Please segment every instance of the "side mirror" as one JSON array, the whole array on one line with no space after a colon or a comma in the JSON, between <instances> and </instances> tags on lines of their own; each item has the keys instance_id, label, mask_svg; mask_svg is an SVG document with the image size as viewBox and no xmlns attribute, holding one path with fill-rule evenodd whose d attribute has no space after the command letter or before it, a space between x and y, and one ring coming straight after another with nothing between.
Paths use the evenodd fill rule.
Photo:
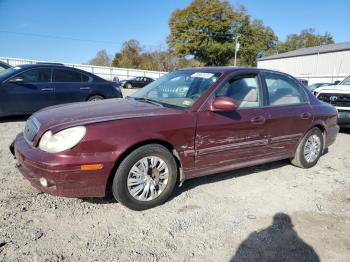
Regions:
<instances>
[{"instance_id":1,"label":"side mirror","mask_svg":"<svg viewBox=\"0 0 350 262\"><path fill-rule=\"evenodd\" d=\"M217 97L211 102L210 107L210 111L235 111L238 107L238 106L235 100L229 97Z\"/></svg>"},{"instance_id":2,"label":"side mirror","mask_svg":"<svg viewBox=\"0 0 350 262\"><path fill-rule=\"evenodd\" d=\"M338 80L333 83L336 85L338 85L341 81Z\"/></svg>"},{"instance_id":3,"label":"side mirror","mask_svg":"<svg viewBox=\"0 0 350 262\"><path fill-rule=\"evenodd\" d=\"M24 79L20 77L16 77L11 79L7 82L17 84L25 82L24 81Z\"/></svg>"}]
</instances>

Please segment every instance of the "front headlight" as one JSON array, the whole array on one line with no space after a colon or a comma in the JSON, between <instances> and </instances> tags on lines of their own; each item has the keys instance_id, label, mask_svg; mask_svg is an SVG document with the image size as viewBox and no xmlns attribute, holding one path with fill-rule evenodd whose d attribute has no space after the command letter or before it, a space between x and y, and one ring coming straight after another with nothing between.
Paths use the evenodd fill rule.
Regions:
<instances>
[{"instance_id":1,"label":"front headlight","mask_svg":"<svg viewBox=\"0 0 350 262\"><path fill-rule=\"evenodd\" d=\"M78 126L76 127L68 128L61 131L55 134L52 134L50 130L44 133L40 140L39 144L39 148L44 151L46 152L53 153L58 153L72 148L76 145L82 140L86 133L86 128L83 126Z\"/></svg>"}]
</instances>

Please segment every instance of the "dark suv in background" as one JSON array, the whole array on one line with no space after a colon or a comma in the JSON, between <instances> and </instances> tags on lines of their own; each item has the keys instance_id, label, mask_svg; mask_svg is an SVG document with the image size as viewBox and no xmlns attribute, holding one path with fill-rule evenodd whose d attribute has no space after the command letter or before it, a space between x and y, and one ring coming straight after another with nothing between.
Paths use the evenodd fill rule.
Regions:
<instances>
[{"instance_id":1,"label":"dark suv in background","mask_svg":"<svg viewBox=\"0 0 350 262\"><path fill-rule=\"evenodd\" d=\"M122 96L119 85L116 83L107 81L97 76L82 70L65 66L61 64L40 63L42 64L37 64L14 66L0 72L0 117L4 116L15 115L30 114L42 108L58 104L75 102L99 100L110 98L121 98Z\"/></svg>"}]
</instances>

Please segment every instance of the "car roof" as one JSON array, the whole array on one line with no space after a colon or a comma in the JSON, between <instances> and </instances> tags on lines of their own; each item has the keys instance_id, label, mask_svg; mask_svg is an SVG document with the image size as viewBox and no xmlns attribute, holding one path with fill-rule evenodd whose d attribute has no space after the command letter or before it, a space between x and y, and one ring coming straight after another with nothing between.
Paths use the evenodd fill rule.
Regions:
<instances>
[{"instance_id":1,"label":"car roof","mask_svg":"<svg viewBox=\"0 0 350 262\"><path fill-rule=\"evenodd\" d=\"M14 67L19 67L20 69L20 71L22 71L26 69L32 69L41 67L45 67L61 69L68 69L76 71L89 76L95 79L99 79L99 81L103 80L104 81L108 81L96 75L86 71L73 67L63 65L65 64L55 63L37 63L35 64L24 64L13 66Z\"/></svg>"},{"instance_id":2,"label":"car roof","mask_svg":"<svg viewBox=\"0 0 350 262\"><path fill-rule=\"evenodd\" d=\"M262 72L268 72L286 75L289 75L285 73L280 71L279 71L267 69L251 67L244 67L226 66L210 66L206 67L196 67L180 69L179 70L189 71L196 72L224 73L230 73L235 71L254 70Z\"/></svg>"},{"instance_id":3,"label":"car roof","mask_svg":"<svg viewBox=\"0 0 350 262\"><path fill-rule=\"evenodd\" d=\"M249 69L247 68L240 67L228 66L209 66L207 67L195 67L180 69L181 70L191 71L204 72L229 72L236 71L242 69ZM255 67L254 69L256 69Z\"/></svg>"},{"instance_id":4,"label":"car roof","mask_svg":"<svg viewBox=\"0 0 350 262\"><path fill-rule=\"evenodd\" d=\"M92 76L96 78L100 78L99 77L86 71L73 67L63 65L65 64L55 63L38 63L34 64L23 64L14 66L14 67L18 67L22 69L37 68L42 67L46 67L63 69L67 69L74 70L87 75Z\"/></svg>"},{"instance_id":5,"label":"car roof","mask_svg":"<svg viewBox=\"0 0 350 262\"><path fill-rule=\"evenodd\" d=\"M25 64L17 65L14 67L18 66L16 67L25 68L31 68L47 66L52 67L58 67L71 68L73 67L68 67L62 64L58 63L38 63L34 64Z\"/></svg>"}]
</instances>

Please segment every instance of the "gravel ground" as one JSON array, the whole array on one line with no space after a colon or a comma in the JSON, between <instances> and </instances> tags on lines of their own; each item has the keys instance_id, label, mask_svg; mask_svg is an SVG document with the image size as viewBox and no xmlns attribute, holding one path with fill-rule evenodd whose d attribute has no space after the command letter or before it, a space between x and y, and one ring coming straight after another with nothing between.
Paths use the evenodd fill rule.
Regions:
<instances>
[{"instance_id":1,"label":"gravel ground","mask_svg":"<svg viewBox=\"0 0 350 262\"><path fill-rule=\"evenodd\" d=\"M170 200L163 205L143 212L131 211L110 199L71 199L52 196L38 192L29 185L15 167L15 161L9 152L8 147L17 133L23 129L25 118L7 118L0 121L0 261L193 261L332 261L350 261L350 130L342 130L336 142L322 158L316 167L306 170L297 168L283 161L187 181L183 186L175 191Z\"/></svg>"}]
</instances>

